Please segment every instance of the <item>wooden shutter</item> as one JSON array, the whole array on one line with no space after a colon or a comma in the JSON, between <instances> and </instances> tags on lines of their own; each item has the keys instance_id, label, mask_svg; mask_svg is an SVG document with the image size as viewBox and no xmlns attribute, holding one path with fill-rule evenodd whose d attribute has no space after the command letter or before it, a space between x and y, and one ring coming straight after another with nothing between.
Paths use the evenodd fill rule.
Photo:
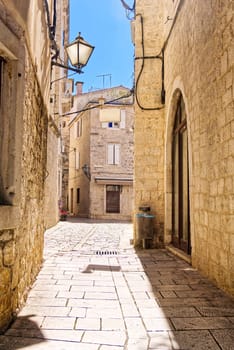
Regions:
<instances>
[{"instance_id":1,"label":"wooden shutter","mask_svg":"<svg viewBox=\"0 0 234 350\"><path fill-rule=\"evenodd\" d=\"M121 112L121 116L120 127L122 129L124 129L126 125L126 110L121 110L120 114Z\"/></svg>"},{"instance_id":2,"label":"wooden shutter","mask_svg":"<svg viewBox=\"0 0 234 350\"><path fill-rule=\"evenodd\" d=\"M115 144L114 147L114 164L116 164L116 165L120 164L120 144Z\"/></svg>"},{"instance_id":3,"label":"wooden shutter","mask_svg":"<svg viewBox=\"0 0 234 350\"><path fill-rule=\"evenodd\" d=\"M78 169L80 168L80 154L78 150L76 150L75 153L75 168Z\"/></svg>"},{"instance_id":4,"label":"wooden shutter","mask_svg":"<svg viewBox=\"0 0 234 350\"><path fill-rule=\"evenodd\" d=\"M112 164L114 164L114 144L108 144L107 155L107 163L111 165Z\"/></svg>"}]
</instances>

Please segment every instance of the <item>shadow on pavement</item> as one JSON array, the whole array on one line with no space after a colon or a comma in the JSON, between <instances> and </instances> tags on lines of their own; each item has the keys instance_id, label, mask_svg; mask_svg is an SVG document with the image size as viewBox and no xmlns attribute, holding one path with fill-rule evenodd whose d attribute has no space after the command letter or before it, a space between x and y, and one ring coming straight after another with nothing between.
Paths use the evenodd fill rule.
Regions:
<instances>
[{"instance_id":1,"label":"shadow on pavement","mask_svg":"<svg viewBox=\"0 0 234 350\"><path fill-rule=\"evenodd\" d=\"M84 273L91 273L95 271L120 271L121 269L121 267L120 266L102 265L94 264L90 264L85 268L86 269L81 272Z\"/></svg>"},{"instance_id":2,"label":"shadow on pavement","mask_svg":"<svg viewBox=\"0 0 234 350\"><path fill-rule=\"evenodd\" d=\"M104 220L100 219L96 219L84 218L73 216L68 216L66 222L73 223L82 223L97 224L114 223L122 224L126 224L131 223L131 221L127 221L115 219L108 220L106 219Z\"/></svg>"},{"instance_id":3,"label":"shadow on pavement","mask_svg":"<svg viewBox=\"0 0 234 350\"><path fill-rule=\"evenodd\" d=\"M43 335L40 329L40 324L42 323L43 317L39 317L34 315L29 315L25 316L18 316L11 326L11 328L6 331L5 334L0 336L0 350L9 350L24 349L33 345L44 343L46 340Z\"/></svg>"},{"instance_id":4,"label":"shadow on pavement","mask_svg":"<svg viewBox=\"0 0 234 350\"><path fill-rule=\"evenodd\" d=\"M138 305L139 310L144 321L147 331L151 338L150 343L150 349L163 349L172 350L176 349L213 350L232 350L234 339L234 325L233 321L234 311L234 300L215 286L206 278L190 265L166 250L158 249L141 250L136 251L142 267L142 277L148 286L145 292L148 296L148 300L136 300L141 297L140 290L144 290L143 284L135 282L132 287L132 292Z\"/></svg>"}]
</instances>

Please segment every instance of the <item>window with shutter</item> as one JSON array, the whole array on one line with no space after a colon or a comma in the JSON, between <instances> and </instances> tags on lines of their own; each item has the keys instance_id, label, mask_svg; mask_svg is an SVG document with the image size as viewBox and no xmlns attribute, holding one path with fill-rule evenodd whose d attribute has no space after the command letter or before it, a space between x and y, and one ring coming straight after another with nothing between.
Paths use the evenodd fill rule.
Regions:
<instances>
[{"instance_id":1,"label":"window with shutter","mask_svg":"<svg viewBox=\"0 0 234 350\"><path fill-rule=\"evenodd\" d=\"M78 169L80 168L80 154L78 150L76 150L75 153L75 169L79 170Z\"/></svg>"},{"instance_id":2,"label":"window with shutter","mask_svg":"<svg viewBox=\"0 0 234 350\"><path fill-rule=\"evenodd\" d=\"M119 165L120 163L120 144L108 144L107 147L107 164L112 165Z\"/></svg>"},{"instance_id":3,"label":"window with shutter","mask_svg":"<svg viewBox=\"0 0 234 350\"><path fill-rule=\"evenodd\" d=\"M114 144L108 144L108 146L107 153L108 151L107 158L107 163L111 165L112 164L114 164Z\"/></svg>"},{"instance_id":4,"label":"window with shutter","mask_svg":"<svg viewBox=\"0 0 234 350\"><path fill-rule=\"evenodd\" d=\"M120 128L124 129L126 125L126 110L121 110L121 115Z\"/></svg>"}]
</instances>

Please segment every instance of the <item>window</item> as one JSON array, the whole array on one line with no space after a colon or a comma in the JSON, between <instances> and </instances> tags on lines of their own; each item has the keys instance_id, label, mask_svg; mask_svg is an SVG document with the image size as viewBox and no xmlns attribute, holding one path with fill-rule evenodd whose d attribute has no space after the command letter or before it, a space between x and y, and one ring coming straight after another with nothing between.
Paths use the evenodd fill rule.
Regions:
<instances>
[{"instance_id":1,"label":"window","mask_svg":"<svg viewBox=\"0 0 234 350\"><path fill-rule=\"evenodd\" d=\"M120 213L120 186L118 185L106 185L106 213Z\"/></svg>"},{"instance_id":2,"label":"window","mask_svg":"<svg viewBox=\"0 0 234 350\"><path fill-rule=\"evenodd\" d=\"M80 202L80 188L77 188L77 204L81 203Z\"/></svg>"},{"instance_id":3,"label":"window","mask_svg":"<svg viewBox=\"0 0 234 350\"><path fill-rule=\"evenodd\" d=\"M3 97L2 99L3 85L3 78L4 62L3 58L0 57L0 119L1 123L0 134L0 140L2 140L3 136L3 126L2 113L3 115L2 107L2 103ZM3 167L2 160L2 156L1 158L1 164L0 181L0 204L4 204L5 201L4 190L2 175L2 165Z\"/></svg>"},{"instance_id":4,"label":"window","mask_svg":"<svg viewBox=\"0 0 234 350\"><path fill-rule=\"evenodd\" d=\"M119 128L119 122L109 122L108 125L109 128Z\"/></svg>"},{"instance_id":5,"label":"window","mask_svg":"<svg viewBox=\"0 0 234 350\"><path fill-rule=\"evenodd\" d=\"M0 108L1 110L2 101L2 97L3 81L3 76L4 62L3 58L0 57Z\"/></svg>"},{"instance_id":6,"label":"window","mask_svg":"<svg viewBox=\"0 0 234 350\"><path fill-rule=\"evenodd\" d=\"M73 213L73 188L71 188L70 191L70 212Z\"/></svg>"},{"instance_id":7,"label":"window","mask_svg":"<svg viewBox=\"0 0 234 350\"><path fill-rule=\"evenodd\" d=\"M124 129L125 128L126 120L126 110L121 110L121 115L120 128Z\"/></svg>"},{"instance_id":8,"label":"window","mask_svg":"<svg viewBox=\"0 0 234 350\"><path fill-rule=\"evenodd\" d=\"M126 110L120 110L120 121L114 121L106 122L102 122L102 128L116 128L114 129L118 128L123 129L125 128L126 120Z\"/></svg>"},{"instance_id":9,"label":"window","mask_svg":"<svg viewBox=\"0 0 234 350\"><path fill-rule=\"evenodd\" d=\"M80 167L80 153L76 148L75 150L75 168L77 171Z\"/></svg>"},{"instance_id":10,"label":"window","mask_svg":"<svg viewBox=\"0 0 234 350\"><path fill-rule=\"evenodd\" d=\"M120 163L120 144L108 144L107 147L107 163L110 165L119 165Z\"/></svg>"},{"instance_id":11,"label":"window","mask_svg":"<svg viewBox=\"0 0 234 350\"><path fill-rule=\"evenodd\" d=\"M12 205L15 192L15 154L14 150L16 141L15 136L15 112L16 104L12 102L16 101L16 95L17 89L15 83L16 66L15 61L7 60L0 56L0 204L5 205Z\"/></svg>"},{"instance_id":12,"label":"window","mask_svg":"<svg viewBox=\"0 0 234 350\"><path fill-rule=\"evenodd\" d=\"M74 138L76 138L81 137L82 133L82 119L78 120L78 121L74 123Z\"/></svg>"}]
</instances>

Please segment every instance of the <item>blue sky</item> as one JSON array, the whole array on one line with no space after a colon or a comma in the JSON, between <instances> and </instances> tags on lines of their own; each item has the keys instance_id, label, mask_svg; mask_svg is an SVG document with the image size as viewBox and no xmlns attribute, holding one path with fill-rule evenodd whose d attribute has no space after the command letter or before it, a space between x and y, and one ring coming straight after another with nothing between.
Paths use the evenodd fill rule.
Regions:
<instances>
[{"instance_id":1,"label":"blue sky","mask_svg":"<svg viewBox=\"0 0 234 350\"><path fill-rule=\"evenodd\" d=\"M70 41L74 40L80 31L84 39L95 47L94 51L87 65L83 70L83 74L73 76L74 81L84 81L83 90L85 92L101 88L109 88L111 86L123 85L132 89L133 81L133 60L134 50L131 38L130 21L127 19L125 11L120 0L70 0ZM111 78L107 76L103 78L102 75L111 74ZM127 3L132 6L131 1Z\"/></svg>"}]
</instances>

